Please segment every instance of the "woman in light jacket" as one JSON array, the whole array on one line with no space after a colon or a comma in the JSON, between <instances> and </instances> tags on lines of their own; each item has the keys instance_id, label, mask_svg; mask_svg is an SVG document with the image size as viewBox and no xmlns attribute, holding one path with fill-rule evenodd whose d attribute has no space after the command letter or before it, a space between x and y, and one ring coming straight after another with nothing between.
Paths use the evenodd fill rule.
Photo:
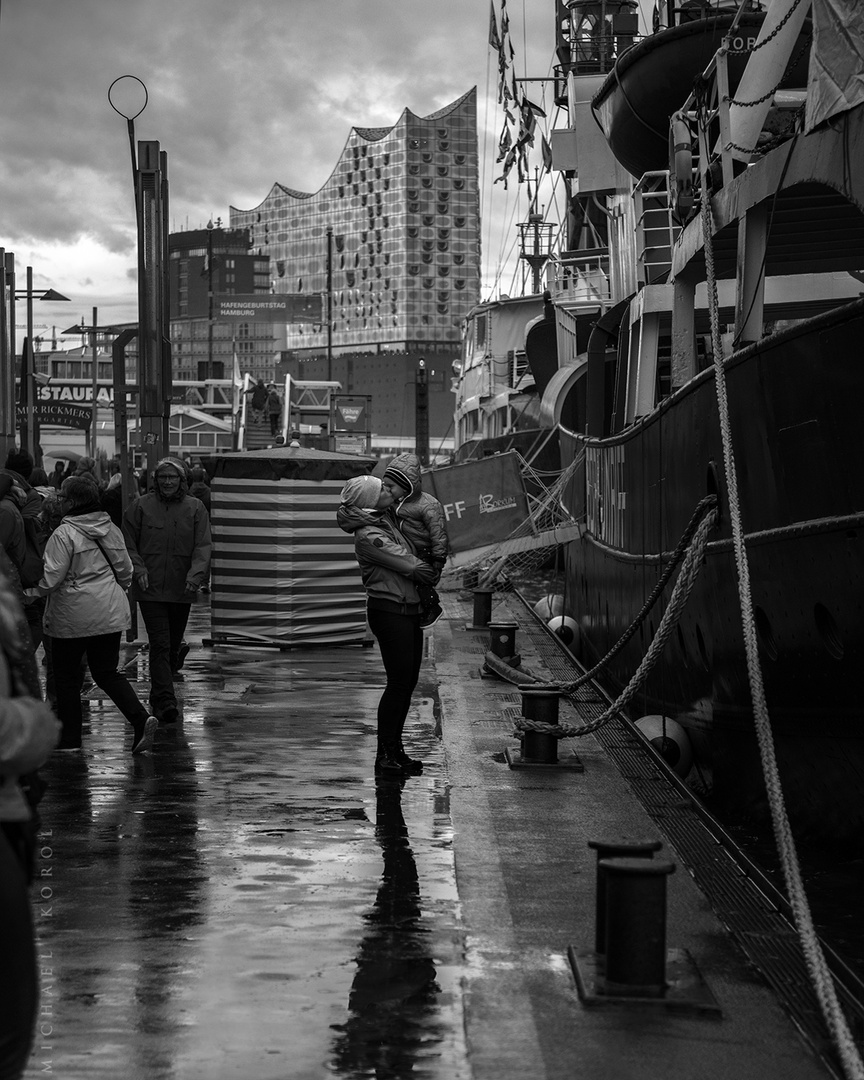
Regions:
<instances>
[{"instance_id":1,"label":"woman in light jacket","mask_svg":"<svg viewBox=\"0 0 864 1080\"><path fill-rule=\"evenodd\" d=\"M44 619L44 630L52 639L52 654L58 714L63 728L59 749L81 748L82 720L79 667L85 654L94 682L107 693L133 727L133 755L151 749L158 721L145 709L123 673L117 670L121 633L132 624L126 593L132 579L132 564L121 532L100 507L98 485L85 475L66 479L60 491L65 516L46 544L43 576L38 587L48 597Z\"/></svg>"},{"instance_id":2,"label":"woman in light jacket","mask_svg":"<svg viewBox=\"0 0 864 1080\"><path fill-rule=\"evenodd\" d=\"M419 675L423 648L423 635L420 623L422 606L414 583L432 583L437 571L416 556L387 511L393 502L393 495L378 477L363 475L351 479L344 485L336 521L342 530L354 534L355 550L367 596L367 612L370 629L379 643L387 681L377 709L378 745L375 767L381 773L420 772L422 763L407 756L402 744L402 732Z\"/></svg>"}]
</instances>

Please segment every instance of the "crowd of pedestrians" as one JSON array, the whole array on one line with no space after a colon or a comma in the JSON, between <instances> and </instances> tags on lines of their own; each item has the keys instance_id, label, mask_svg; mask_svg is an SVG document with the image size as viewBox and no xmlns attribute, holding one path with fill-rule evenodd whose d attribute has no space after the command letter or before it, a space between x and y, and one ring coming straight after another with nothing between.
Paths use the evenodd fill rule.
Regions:
<instances>
[{"instance_id":1,"label":"crowd of pedestrians","mask_svg":"<svg viewBox=\"0 0 864 1080\"><path fill-rule=\"evenodd\" d=\"M130 500L124 508L120 472L100 482L96 460L86 457L66 467L59 461L49 478L26 450L12 449L0 471L0 956L0 1077L20 1077L27 1062L38 999L36 963L29 895L39 818L38 805L45 787L38 772L52 751L77 751L83 744L82 694L86 670L132 727L131 753L138 755L151 749L158 724L176 722L179 716L172 682L190 649L182 637L195 593L208 579L210 558L209 493L203 468L193 474L182 460L168 456L158 463L150 492L146 477L130 475ZM149 703L144 705L119 666L121 634L132 625L130 599L140 604L148 634L151 680ZM45 673L44 701L37 667L40 646ZM190 494L190 482L205 499Z\"/></svg>"},{"instance_id":2,"label":"crowd of pedestrians","mask_svg":"<svg viewBox=\"0 0 864 1080\"><path fill-rule=\"evenodd\" d=\"M190 649L183 635L197 591L208 589L211 551L209 488L205 471L169 455L159 461L151 477L131 473L125 486L117 470L101 481L95 460L85 457L66 469L59 463L49 478L25 450L11 450L0 473L0 956L0 1077L19 1077L27 1062L38 995L29 895L38 822L38 804L45 786L37 773L52 751L74 752L83 746L82 694L86 672L132 727L131 754L150 751L157 727L180 719L174 683ZM368 624L380 647L387 682L377 708L378 745L375 773L393 778L422 771L422 763L407 754L401 738L423 659L423 630L442 614L436 589L448 551L442 504L422 491L419 461L415 455L400 455L380 478L369 475L354 477L344 485L335 525L352 535L366 593ZM135 603L140 607L148 638L150 687L147 703L141 700L119 665L121 634L130 627ZM37 667L41 647L44 670L44 700Z\"/></svg>"}]
</instances>

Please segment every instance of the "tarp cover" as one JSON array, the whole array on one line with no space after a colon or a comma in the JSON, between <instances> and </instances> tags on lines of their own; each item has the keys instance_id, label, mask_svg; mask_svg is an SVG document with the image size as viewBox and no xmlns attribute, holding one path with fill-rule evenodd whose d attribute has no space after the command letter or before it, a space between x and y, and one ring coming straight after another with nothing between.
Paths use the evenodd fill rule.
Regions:
<instances>
[{"instance_id":1,"label":"tarp cover","mask_svg":"<svg viewBox=\"0 0 864 1080\"><path fill-rule=\"evenodd\" d=\"M443 505L447 522L447 532L451 551L458 553L484 547L505 540L528 516L528 504L521 472L519 456L512 451L481 459L436 469L423 473L423 487L438 498Z\"/></svg>"},{"instance_id":2,"label":"tarp cover","mask_svg":"<svg viewBox=\"0 0 864 1080\"><path fill-rule=\"evenodd\" d=\"M338 528L335 517L343 484L352 476L370 471L375 460L300 448L281 448L209 458L205 463L211 476L213 549L211 618L214 642L252 639L272 644L309 646L360 643L366 636L365 596L354 552L353 538Z\"/></svg>"},{"instance_id":3,"label":"tarp cover","mask_svg":"<svg viewBox=\"0 0 864 1080\"><path fill-rule=\"evenodd\" d=\"M810 131L831 117L864 103L864 5L858 0L812 0L812 15L814 32L810 58L805 130Z\"/></svg>"}]
</instances>

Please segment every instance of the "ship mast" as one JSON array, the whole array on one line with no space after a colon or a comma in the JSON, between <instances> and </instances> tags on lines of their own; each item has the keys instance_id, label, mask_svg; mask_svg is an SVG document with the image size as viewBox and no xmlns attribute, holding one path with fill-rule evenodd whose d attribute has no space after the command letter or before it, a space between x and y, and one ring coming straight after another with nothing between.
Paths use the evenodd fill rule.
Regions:
<instances>
[{"instance_id":1,"label":"ship mast","mask_svg":"<svg viewBox=\"0 0 864 1080\"><path fill-rule=\"evenodd\" d=\"M553 236L553 224L544 221L544 215L538 208L539 179L535 175L535 186L533 199L530 194L530 180L529 182L529 212L527 222L519 223L518 227L520 235L520 258L532 268L532 293L539 294L541 290L542 271L552 254Z\"/></svg>"}]
</instances>

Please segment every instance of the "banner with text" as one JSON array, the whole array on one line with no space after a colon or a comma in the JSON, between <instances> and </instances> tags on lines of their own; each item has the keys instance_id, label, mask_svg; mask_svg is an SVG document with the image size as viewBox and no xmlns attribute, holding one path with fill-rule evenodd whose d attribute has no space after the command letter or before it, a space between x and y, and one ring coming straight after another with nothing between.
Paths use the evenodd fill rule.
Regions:
<instances>
[{"instance_id":1,"label":"banner with text","mask_svg":"<svg viewBox=\"0 0 864 1080\"><path fill-rule=\"evenodd\" d=\"M528 517L528 504L517 454L508 452L423 473L423 487L438 498L444 508L451 551L457 553L502 542Z\"/></svg>"},{"instance_id":2,"label":"banner with text","mask_svg":"<svg viewBox=\"0 0 864 1080\"><path fill-rule=\"evenodd\" d=\"M323 319L323 304L321 295L291 294L246 294L238 295L216 294L214 298L214 318L221 321L230 320L262 323L320 323Z\"/></svg>"},{"instance_id":3,"label":"banner with text","mask_svg":"<svg viewBox=\"0 0 864 1080\"><path fill-rule=\"evenodd\" d=\"M74 428L87 431L90 427L92 422L92 408L68 403L61 403L37 402L34 407L34 415L39 424L45 426L56 426ZM26 419L26 409L19 405L16 409L16 417L19 427Z\"/></svg>"}]
</instances>

